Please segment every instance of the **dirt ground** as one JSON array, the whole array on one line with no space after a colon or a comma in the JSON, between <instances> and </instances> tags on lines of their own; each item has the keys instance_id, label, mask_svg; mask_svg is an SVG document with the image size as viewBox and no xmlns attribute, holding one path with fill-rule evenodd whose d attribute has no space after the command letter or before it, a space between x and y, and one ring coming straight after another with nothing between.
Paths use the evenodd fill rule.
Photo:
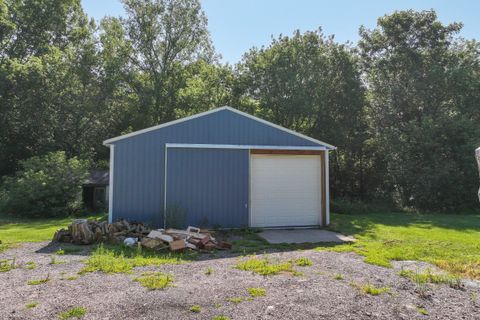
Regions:
<instances>
[{"instance_id":1,"label":"dirt ground","mask_svg":"<svg viewBox=\"0 0 480 320\"><path fill-rule=\"evenodd\" d=\"M431 266L416 262L396 262L394 268L385 268L364 263L361 256L351 253L320 252L312 250L269 253L269 259L283 261L304 256L312 260L313 266L295 267L302 275L281 274L267 277L233 268L242 257L205 255L196 261L183 264L136 268L133 274L115 274L91 273L77 275L87 257L89 248L85 247L84 251L55 257L66 263L50 265L51 257L56 248L44 243L24 243L19 247L10 249L0 254L0 260L15 258L20 265L32 260L39 266L32 270L22 267L0 273L0 319L56 319L60 313L74 307L83 307L88 311L83 319L211 319L215 316L224 315L232 319L480 319L480 282L464 281L462 289L456 289L444 284L429 284L424 288L397 274L403 268L417 270ZM174 274L174 286L161 290L149 291L132 279L145 271L159 271ZM266 289L266 296L237 303L225 301L233 297L249 297L246 288L261 287ZM391 288L390 292L374 296L362 292L358 287L365 284ZM28 280L46 278L48 274L51 281L38 285L27 285ZM201 307L200 313L193 313L190 309L194 304ZM34 301L39 305L29 309L25 305ZM79 276L74 280L61 280L69 276ZM206 276L205 272L209 267L213 269L212 274ZM338 280L333 277L340 273L344 279Z\"/></svg>"}]
</instances>

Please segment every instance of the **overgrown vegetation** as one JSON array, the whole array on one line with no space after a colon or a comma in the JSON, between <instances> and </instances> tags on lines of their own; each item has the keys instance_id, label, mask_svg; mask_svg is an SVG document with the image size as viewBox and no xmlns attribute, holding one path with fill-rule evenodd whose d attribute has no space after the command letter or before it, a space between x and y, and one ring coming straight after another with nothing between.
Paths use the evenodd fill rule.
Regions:
<instances>
[{"instance_id":1,"label":"overgrown vegetation","mask_svg":"<svg viewBox=\"0 0 480 320\"><path fill-rule=\"evenodd\" d=\"M88 173L87 169L89 165L87 161L77 159L76 157L68 158L64 152L49 153L44 156L36 156L20 162L20 170L12 177L4 177L2 187L0 191L0 212L8 213L16 216L33 217L66 217L76 212L82 207L78 195L81 191L81 186Z\"/></svg>"},{"instance_id":2,"label":"overgrown vegetation","mask_svg":"<svg viewBox=\"0 0 480 320\"><path fill-rule=\"evenodd\" d=\"M59 314L59 318L63 320L67 319L76 318L82 318L87 312L86 308L82 307L75 307Z\"/></svg>"},{"instance_id":3,"label":"overgrown vegetation","mask_svg":"<svg viewBox=\"0 0 480 320\"><path fill-rule=\"evenodd\" d=\"M146 249L142 249L119 246L109 247L100 244L92 253L90 257L85 262L85 266L81 271L81 273L100 271L106 273L130 273L134 267L137 267L150 265L177 264L181 263L187 259L193 258L195 256L188 256L181 254L169 253L158 253Z\"/></svg>"},{"instance_id":4,"label":"overgrown vegetation","mask_svg":"<svg viewBox=\"0 0 480 320\"><path fill-rule=\"evenodd\" d=\"M161 272L152 272L150 273L145 273L138 277L135 277L134 280L138 282L143 286L149 289L150 290L154 290L163 289L170 285L174 280L173 276L169 274L165 274Z\"/></svg>"},{"instance_id":5,"label":"overgrown vegetation","mask_svg":"<svg viewBox=\"0 0 480 320\"><path fill-rule=\"evenodd\" d=\"M435 214L391 213L384 212L361 215L339 214L332 214L331 220L332 224L331 228L344 234L352 235L357 239L356 243L335 245L324 244L317 246L317 250L329 250L339 252L353 251L365 257L365 262L391 268L391 260L415 260L429 262L457 276L480 279L480 249L478 245L478 235L480 231L480 215L474 215Z\"/></svg>"}]
</instances>

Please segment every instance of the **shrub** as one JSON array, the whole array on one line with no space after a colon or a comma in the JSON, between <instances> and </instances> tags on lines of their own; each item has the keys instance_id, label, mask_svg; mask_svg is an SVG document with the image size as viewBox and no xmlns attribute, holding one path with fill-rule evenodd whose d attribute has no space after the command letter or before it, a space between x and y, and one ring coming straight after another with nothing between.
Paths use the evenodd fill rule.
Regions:
<instances>
[{"instance_id":1,"label":"shrub","mask_svg":"<svg viewBox=\"0 0 480 320\"><path fill-rule=\"evenodd\" d=\"M85 308L81 307L75 307L71 309L66 311L59 314L59 318L62 319L79 318L83 317L86 313L87 311Z\"/></svg>"},{"instance_id":2,"label":"shrub","mask_svg":"<svg viewBox=\"0 0 480 320\"><path fill-rule=\"evenodd\" d=\"M81 201L79 197L82 183L88 174L88 162L75 157L68 159L64 152L53 152L41 157L36 156L20 162L21 169L12 177L5 177L3 181L0 193L0 212L27 217L43 217L47 216L56 217L64 217L69 215L81 208Z\"/></svg>"}]
</instances>

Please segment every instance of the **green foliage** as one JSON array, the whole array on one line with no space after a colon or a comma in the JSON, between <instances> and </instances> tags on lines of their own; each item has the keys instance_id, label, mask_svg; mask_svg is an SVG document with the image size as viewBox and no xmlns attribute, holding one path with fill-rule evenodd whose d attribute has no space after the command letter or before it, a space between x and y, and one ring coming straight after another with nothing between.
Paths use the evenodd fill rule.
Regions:
<instances>
[{"instance_id":1,"label":"green foliage","mask_svg":"<svg viewBox=\"0 0 480 320\"><path fill-rule=\"evenodd\" d=\"M160 254L147 250L140 250L127 247L115 247L109 248L100 244L85 263L85 267L82 269L81 273L100 271L106 273L130 273L133 268L141 266L154 265L156 266L164 264L178 264L184 261L185 255L170 253Z\"/></svg>"},{"instance_id":2,"label":"green foliage","mask_svg":"<svg viewBox=\"0 0 480 320\"><path fill-rule=\"evenodd\" d=\"M29 270L35 269L37 268L37 264L36 263L32 261L28 261L27 263L26 261L25 267L26 265L26 269L31 269Z\"/></svg>"},{"instance_id":3,"label":"green foliage","mask_svg":"<svg viewBox=\"0 0 480 320\"><path fill-rule=\"evenodd\" d=\"M155 272L153 273L146 273L139 277L133 278L135 279L133 280L138 282L143 286L151 290L163 289L170 285L173 281L173 276L168 274L166 275L161 272Z\"/></svg>"},{"instance_id":4,"label":"green foliage","mask_svg":"<svg viewBox=\"0 0 480 320\"><path fill-rule=\"evenodd\" d=\"M253 297L258 297L267 295L266 294L266 289L264 288L247 288L248 293Z\"/></svg>"},{"instance_id":5,"label":"green foliage","mask_svg":"<svg viewBox=\"0 0 480 320\"><path fill-rule=\"evenodd\" d=\"M353 243L336 245L332 246L327 244L318 246L316 250L327 250L339 252L346 252L353 251L365 257L365 262L391 268L391 260L403 261L408 260L415 260L429 262L457 276L476 279L480 279L480 250L478 246L478 234L480 230L480 221L478 215L434 214L385 213L362 215L332 214L331 220L332 224L331 228L344 234L352 235L358 240Z\"/></svg>"},{"instance_id":6,"label":"green foliage","mask_svg":"<svg viewBox=\"0 0 480 320\"><path fill-rule=\"evenodd\" d=\"M34 217L38 217L57 216L55 217L67 216L78 210L81 205L78 196L81 190L81 185L88 173L88 162L80 160L75 157L68 159L64 152L54 152L42 157L33 157L27 160L21 162L21 170L17 172L14 177L5 177L2 186L2 194L0 199L1 211L19 216Z\"/></svg>"},{"instance_id":7,"label":"green foliage","mask_svg":"<svg viewBox=\"0 0 480 320\"><path fill-rule=\"evenodd\" d=\"M208 276L212 274L213 274L213 268L209 267L208 267L204 274Z\"/></svg>"},{"instance_id":8,"label":"green foliage","mask_svg":"<svg viewBox=\"0 0 480 320\"><path fill-rule=\"evenodd\" d=\"M59 318L62 319L78 318L82 318L87 312L86 308L80 307L75 307L59 314Z\"/></svg>"},{"instance_id":9,"label":"green foliage","mask_svg":"<svg viewBox=\"0 0 480 320\"><path fill-rule=\"evenodd\" d=\"M343 280L344 279L343 275L339 274L335 274L334 277L335 280Z\"/></svg>"},{"instance_id":10,"label":"green foliage","mask_svg":"<svg viewBox=\"0 0 480 320\"><path fill-rule=\"evenodd\" d=\"M213 316L211 320L230 320L230 317L223 315L216 315L218 316Z\"/></svg>"}]
</instances>

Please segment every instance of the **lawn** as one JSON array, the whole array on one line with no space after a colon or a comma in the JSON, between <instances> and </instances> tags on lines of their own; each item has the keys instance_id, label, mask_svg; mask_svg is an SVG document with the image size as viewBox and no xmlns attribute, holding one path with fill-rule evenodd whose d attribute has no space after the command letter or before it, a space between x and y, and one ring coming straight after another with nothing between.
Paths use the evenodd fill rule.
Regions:
<instances>
[{"instance_id":1,"label":"lawn","mask_svg":"<svg viewBox=\"0 0 480 320\"><path fill-rule=\"evenodd\" d=\"M38 219L29 219L0 216L0 240L4 243L29 242L38 242L51 240L55 232L60 228L66 227L67 225L71 223L74 218L60 218ZM93 219L104 219L104 214L100 215L93 215L84 218Z\"/></svg>"},{"instance_id":2,"label":"lawn","mask_svg":"<svg viewBox=\"0 0 480 320\"><path fill-rule=\"evenodd\" d=\"M480 279L480 215L424 214L384 213L380 214L351 215L345 214L331 214L332 229L346 234L353 235L358 239L357 243L340 245L332 247L324 246L316 250L353 251L365 256L365 262L390 267L390 260L417 260L431 263L456 275L469 278Z\"/></svg>"},{"instance_id":3,"label":"lawn","mask_svg":"<svg viewBox=\"0 0 480 320\"><path fill-rule=\"evenodd\" d=\"M233 252L242 253L258 253L272 249L289 250L311 248L341 252L353 251L365 257L365 262L382 266L391 267L390 260L416 260L428 262L459 276L476 279L480 279L480 215L426 214L384 213L374 213L357 215L341 214L332 214L331 221L331 229L346 234L354 236L358 241L352 244L334 245L319 245L307 244L298 246L294 245L270 245L254 232L232 232L243 237L234 242ZM72 218L32 220L4 218L0 217L0 239L4 243L49 241L57 229L66 226L71 222ZM90 218L98 219L103 217L94 216Z\"/></svg>"}]
</instances>

